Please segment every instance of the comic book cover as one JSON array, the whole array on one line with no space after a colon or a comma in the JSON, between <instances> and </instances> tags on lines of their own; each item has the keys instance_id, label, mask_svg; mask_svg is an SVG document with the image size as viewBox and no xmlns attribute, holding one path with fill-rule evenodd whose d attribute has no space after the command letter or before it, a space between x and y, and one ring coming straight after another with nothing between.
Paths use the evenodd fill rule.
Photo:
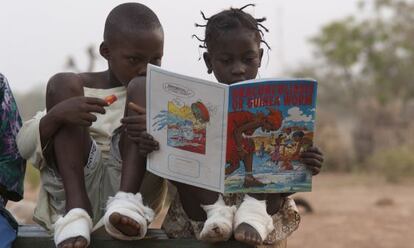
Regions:
<instances>
[{"instance_id":1,"label":"comic book cover","mask_svg":"<svg viewBox=\"0 0 414 248\"><path fill-rule=\"evenodd\" d=\"M225 192L231 193L240 192L255 192L259 193L311 191L311 173L299 160L300 153L312 145L314 132L316 94L317 84L315 80L293 79L267 79L265 80L256 80L240 83L230 86L229 98L227 139Z\"/></svg>"},{"instance_id":2,"label":"comic book cover","mask_svg":"<svg viewBox=\"0 0 414 248\"><path fill-rule=\"evenodd\" d=\"M239 83L231 86L178 74L164 70L150 64L147 71L147 131L160 143L160 149L151 153L147 159L147 170L164 178L224 193L247 192L295 192L311 190L311 174L298 160L300 152L312 145L315 115L316 81L311 80L271 79L256 80Z\"/></svg>"}]
</instances>

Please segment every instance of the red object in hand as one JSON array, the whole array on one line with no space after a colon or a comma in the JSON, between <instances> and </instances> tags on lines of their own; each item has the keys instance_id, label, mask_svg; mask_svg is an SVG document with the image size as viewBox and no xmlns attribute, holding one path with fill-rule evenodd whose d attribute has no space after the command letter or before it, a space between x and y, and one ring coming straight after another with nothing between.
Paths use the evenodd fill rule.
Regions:
<instances>
[{"instance_id":1,"label":"red object in hand","mask_svg":"<svg viewBox=\"0 0 414 248\"><path fill-rule=\"evenodd\" d=\"M114 95L110 95L104 98L106 99L104 99L107 103L108 105L110 105L116 101L117 99L118 98Z\"/></svg>"}]
</instances>

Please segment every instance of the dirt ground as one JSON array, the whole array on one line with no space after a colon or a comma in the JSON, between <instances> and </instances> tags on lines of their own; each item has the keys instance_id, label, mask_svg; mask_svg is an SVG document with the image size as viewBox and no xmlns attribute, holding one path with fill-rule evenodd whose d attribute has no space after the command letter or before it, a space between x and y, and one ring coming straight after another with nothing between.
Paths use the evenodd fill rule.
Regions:
<instances>
[{"instance_id":1,"label":"dirt ground","mask_svg":"<svg viewBox=\"0 0 414 248\"><path fill-rule=\"evenodd\" d=\"M314 209L314 214L303 214L300 227L291 237L288 241L288 248L322 248L326 247L333 248L343 248L347 247L364 248L403 248L414 247L414 234L413 230L414 224L414 181L397 184L385 183L383 179L372 177L350 175L322 174L314 178L313 192L297 194L309 201Z\"/></svg>"},{"instance_id":2,"label":"dirt ground","mask_svg":"<svg viewBox=\"0 0 414 248\"><path fill-rule=\"evenodd\" d=\"M295 197L300 197L306 199L314 209L314 213L303 213L300 227L288 240L288 248L343 248L347 247L364 248L405 248L414 247L414 234L413 230L414 224L414 181L395 184L386 183L383 179L371 176L364 176L344 174L331 174L324 173L314 178L313 192L296 194ZM26 189L25 200L15 204L9 204L8 207L21 223L30 223L37 192L34 190Z\"/></svg>"}]
</instances>

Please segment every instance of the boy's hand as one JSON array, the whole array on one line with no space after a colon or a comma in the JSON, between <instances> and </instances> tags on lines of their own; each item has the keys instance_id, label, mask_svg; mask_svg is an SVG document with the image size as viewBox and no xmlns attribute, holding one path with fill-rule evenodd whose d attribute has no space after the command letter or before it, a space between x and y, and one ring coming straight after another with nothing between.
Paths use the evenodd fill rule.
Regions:
<instances>
[{"instance_id":1,"label":"boy's hand","mask_svg":"<svg viewBox=\"0 0 414 248\"><path fill-rule=\"evenodd\" d=\"M154 139L151 135L146 132L146 114L145 109L131 102L128 104L128 108L138 114L132 116L124 117L121 121L126 127L126 131L129 139L135 142L139 148L139 154L146 155L150 153L155 150L159 150L159 144Z\"/></svg>"},{"instance_id":2,"label":"boy's hand","mask_svg":"<svg viewBox=\"0 0 414 248\"><path fill-rule=\"evenodd\" d=\"M316 147L309 147L308 149L301 153L300 157L300 161L306 165L312 172L313 175L317 175L320 171L322 166L323 161L324 161L322 152Z\"/></svg>"},{"instance_id":3,"label":"boy's hand","mask_svg":"<svg viewBox=\"0 0 414 248\"><path fill-rule=\"evenodd\" d=\"M108 105L103 99L91 97L80 96L76 97L69 98L55 105L49 112L59 123L64 124L68 124L80 126L91 126L93 122L97 121L97 117L91 113L96 113L105 114L105 110L104 107Z\"/></svg>"}]
</instances>

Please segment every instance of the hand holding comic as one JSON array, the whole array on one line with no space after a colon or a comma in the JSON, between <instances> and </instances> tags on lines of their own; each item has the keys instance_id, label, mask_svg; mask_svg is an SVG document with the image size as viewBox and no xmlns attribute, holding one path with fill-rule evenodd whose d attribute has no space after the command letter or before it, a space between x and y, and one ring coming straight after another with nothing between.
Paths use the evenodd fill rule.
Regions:
<instances>
[{"instance_id":1,"label":"hand holding comic","mask_svg":"<svg viewBox=\"0 0 414 248\"><path fill-rule=\"evenodd\" d=\"M123 125L125 125L128 138L135 142L139 146L139 151L142 155L146 155L150 153L155 150L159 150L159 144L154 139L151 135L146 132L146 114L145 109L129 101L128 106L129 110L131 110L137 114L125 117L121 121Z\"/></svg>"},{"instance_id":2,"label":"hand holding comic","mask_svg":"<svg viewBox=\"0 0 414 248\"><path fill-rule=\"evenodd\" d=\"M314 147L312 146L307 149L303 152L301 153L300 157L300 161L305 164L305 166L311 170L312 171L312 175L318 175L320 171L324 160L322 152L320 151L318 147Z\"/></svg>"}]
</instances>

